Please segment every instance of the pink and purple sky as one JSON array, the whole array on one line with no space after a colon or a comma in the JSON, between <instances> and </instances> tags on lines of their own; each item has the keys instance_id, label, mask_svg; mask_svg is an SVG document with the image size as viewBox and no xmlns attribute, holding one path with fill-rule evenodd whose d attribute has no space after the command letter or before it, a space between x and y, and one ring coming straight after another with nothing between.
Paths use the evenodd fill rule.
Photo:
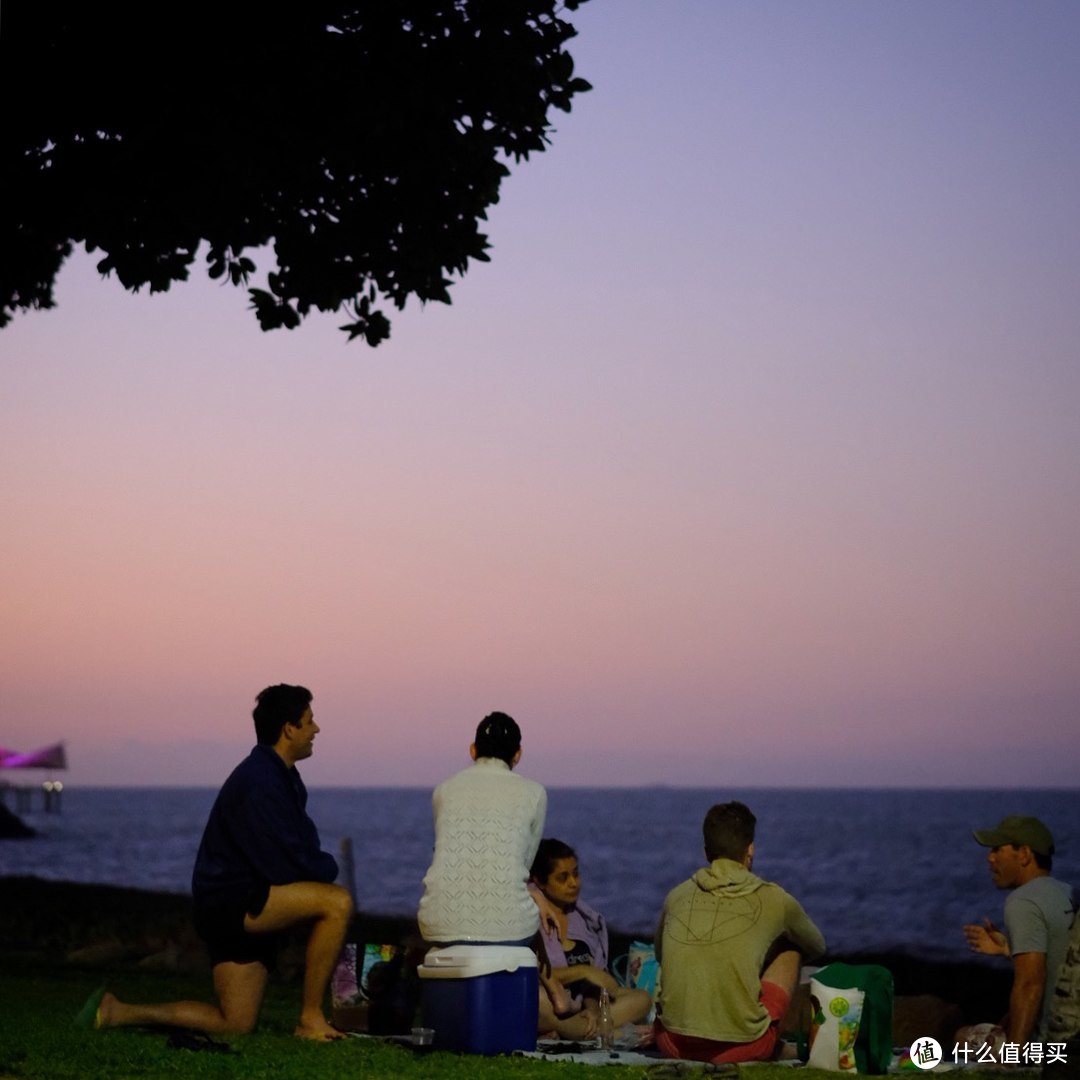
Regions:
<instances>
[{"instance_id":1,"label":"pink and purple sky","mask_svg":"<svg viewBox=\"0 0 1080 1080\"><path fill-rule=\"evenodd\" d=\"M1075 786L1080 743L1080 9L1072 0L954 0L950 3L594 0L574 15L577 70L596 86L558 124L550 151L515 169L489 222L494 256L453 287L453 306L406 310L381 348L347 345L337 317L309 320L296 332L260 333L241 293L200 278L163 296L128 295L81 253L61 273L57 309L22 316L0 335L0 596L0 744L22 750L66 739L74 784L218 784L250 745L253 694L278 680L310 685L322 733L303 773L310 785L431 785L463 764L474 724L493 707L512 712L525 729L523 772L551 785Z\"/></svg>"}]
</instances>

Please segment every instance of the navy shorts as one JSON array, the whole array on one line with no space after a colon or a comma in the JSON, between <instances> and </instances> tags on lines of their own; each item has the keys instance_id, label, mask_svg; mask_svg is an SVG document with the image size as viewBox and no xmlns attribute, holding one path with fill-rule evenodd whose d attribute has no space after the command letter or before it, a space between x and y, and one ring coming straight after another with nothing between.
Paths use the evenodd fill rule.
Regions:
<instances>
[{"instance_id":1,"label":"navy shorts","mask_svg":"<svg viewBox=\"0 0 1080 1080\"><path fill-rule=\"evenodd\" d=\"M270 971L274 970L280 934L252 934L244 929L244 919L246 914L257 915L263 910L269 893L269 885L255 886L244 898L208 903L196 899L194 907L194 924L197 932L207 945L212 966L225 962L244 963L259 962Z\"/></svg>"}]
</instances>

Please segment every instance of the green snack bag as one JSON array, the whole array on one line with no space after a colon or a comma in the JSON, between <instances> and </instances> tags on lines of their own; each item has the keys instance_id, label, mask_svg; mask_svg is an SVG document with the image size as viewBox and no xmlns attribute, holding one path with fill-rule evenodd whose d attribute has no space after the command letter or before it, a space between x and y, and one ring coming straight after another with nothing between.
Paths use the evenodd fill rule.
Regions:
<instances>
[{"instance_id":1,"label":"green snack bag","mask_svg":"<svg viewBox=\"0 0 1080 1080\"><path fill-rule=\"evenodd\" d=\"M852 965L837 961L819 970L814 977L823 986L835 988L857 988L864 993L863 1007L854 1049L856 1066L860 1073L881 1074L887 1072L892 1059L893 980L889 970L879 965Z\"/></svg>"}]
</instances>

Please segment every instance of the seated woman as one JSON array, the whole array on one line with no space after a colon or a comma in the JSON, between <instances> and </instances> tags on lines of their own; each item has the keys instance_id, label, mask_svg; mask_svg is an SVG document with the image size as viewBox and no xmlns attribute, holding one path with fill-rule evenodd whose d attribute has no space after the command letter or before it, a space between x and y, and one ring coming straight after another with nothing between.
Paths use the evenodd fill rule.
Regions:
<instances>
[{"instance_id":1,"label":"seated woman","mask_svg":"<svg viewBox=\"0 0 1080 1080\"><path fill-rule=\"evenodd\" d=\"M622 987L608 971L608 933L604 917L579 899L580 879L578 859L573 849L559 840L548 838L541 841L531 869L532 881L554 908L557 927L542 926L542 937L551 972L550 978L543 981L549 992L541 995L539 1030L543 1032L555 1031L562 1038L587 1038L595 1033L601 988L608 990L614 1027L642 1021L652 1006L648 991Z\"/></svg>"}]
</instances>

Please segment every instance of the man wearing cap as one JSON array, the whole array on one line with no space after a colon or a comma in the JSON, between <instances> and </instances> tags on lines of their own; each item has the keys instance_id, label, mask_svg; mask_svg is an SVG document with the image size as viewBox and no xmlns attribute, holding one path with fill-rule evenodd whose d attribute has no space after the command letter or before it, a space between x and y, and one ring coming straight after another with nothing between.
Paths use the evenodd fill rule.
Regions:
<instances>
[{"instance_id":1,"label":"man wearing cap","mask_svg":"<svg viewBox=\"0 0 1080 1080\"><path fill-rule=\"evenodd\" d=\"M1011 956L1014 974L1007 1015L1001 1023L1007 1042L1023 1045L1044 1034L1057 973L1064 957L1075 908L1070 886L1051 877L1054 842L1050 830L1037 818L1011 814L993 828L973 832L978 844L990 849L987 857L994 884L1000 889L1012 890L1004 905L1004 933L989 920L963 927L970 949L983 954Z\"/></svg>"}]
</instances>

